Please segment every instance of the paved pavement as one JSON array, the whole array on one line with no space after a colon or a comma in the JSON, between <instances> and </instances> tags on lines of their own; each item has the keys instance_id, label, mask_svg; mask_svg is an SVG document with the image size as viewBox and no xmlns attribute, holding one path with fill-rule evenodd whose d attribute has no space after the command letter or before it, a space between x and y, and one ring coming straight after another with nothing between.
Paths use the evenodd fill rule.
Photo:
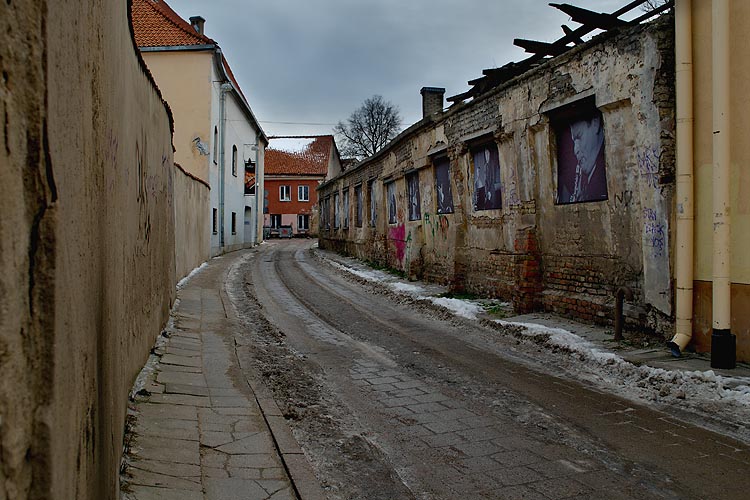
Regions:
<instances>
[{"instance_id":1,"label":"paved pavement","mask_svg":"<svg viewBox=\"0 0 750 500\"><path fill-rule=\"evenodd\" d=\"M228 256L214 260L186 284L177 294L179 302L174 312L174 323L160 339L141 378L144 385L130 406L129 416L128 449L124 458L121 479L123 498L130 500L261 500L310 499L325 498L306 460L275 404L270 398L256 396L264 390L257 380L248 380L241 370L234 348L233 333L239 324L223 291L228 265L233 260Z\"/></svg>"}]
</instances>

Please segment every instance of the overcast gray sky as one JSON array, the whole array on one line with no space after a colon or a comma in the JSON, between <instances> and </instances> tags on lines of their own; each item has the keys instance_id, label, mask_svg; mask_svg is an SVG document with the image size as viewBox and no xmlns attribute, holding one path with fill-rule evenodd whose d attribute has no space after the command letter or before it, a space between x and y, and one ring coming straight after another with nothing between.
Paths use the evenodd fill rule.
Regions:
<instances>
[{"instance_id":1,"label":"overcast gray sky","mask_svg":"<svg viewBox=\"0 0 750 500\"><path fill-rule=\"evenodd\" d=\"M264 130L270 135L327 134L338 120L343 120L368 97L378 93L399 107L406 128L421 118L420 88L424 86L446 87L446 98L469 89L467 81L481 76L482 69L496 67L528 56L512 44L514 37L553 42L562 35L561 24L577 27L564 13L548 6L548 0L167 0L168 4L184 18L199 14L206 19L205 33L219 43ZM603 12L611 12L625 5L630 0L566 0L575 5ZM277 122L295 122L291 126Z\"/></svg>"}]
</instances>

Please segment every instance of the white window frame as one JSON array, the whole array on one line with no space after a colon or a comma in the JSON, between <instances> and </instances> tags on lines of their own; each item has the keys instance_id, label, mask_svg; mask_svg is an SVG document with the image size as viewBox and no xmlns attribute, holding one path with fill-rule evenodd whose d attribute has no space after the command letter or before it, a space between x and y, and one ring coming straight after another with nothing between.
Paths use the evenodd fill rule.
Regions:
<instances>
[{"instance_id":1,"label":"white window frame","mask_svg":"<svg viewBox=\"0 0 750 500\"><path fill-rule=\"evenodd\" d=\"M307 214L298 214L297 227L298 231L309 231L309 215ZM304 224L301 222L305 222Z\"/></svg>"},{"instance_id":2,"label":"white window frame","mask_svg":"<svg viewBox=\"0 0 750 500\"><path fill-rule=\"evenodd\" d=\"M299 185L298 188L298 201L304 202L308 202L309 200L309 186L305 185ZM303 195L304 192L304 197Z\"/></svg>"},{"instance_id":3,"label":"white window frame","mask_svg":"<svg viewBox=\"0 0 750 500\"><path fill-rule=\"evenodd\" d=\"M291 186L289 185L280 185L279 188L279 201L282 202L290 202L291 200Z\"/></svg>"}]
</instances>

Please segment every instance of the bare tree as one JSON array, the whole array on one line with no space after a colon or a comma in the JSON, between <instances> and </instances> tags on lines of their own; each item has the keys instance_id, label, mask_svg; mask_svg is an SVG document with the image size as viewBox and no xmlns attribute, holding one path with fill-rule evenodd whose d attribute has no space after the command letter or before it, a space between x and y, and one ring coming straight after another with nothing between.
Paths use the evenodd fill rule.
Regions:
<instances>
[{"instance_id":1,"label":"bare tree","mask_svg":"<svg viewBox=\"0 0 750 500\"><path fill-rule=\"evenodd\" d=\"M385 100L379 95L375 95L364 101L361 107L354 111L345 122L340 121L334 128L334 133L337 134L342 156L355 157L359 159L371 156L381 149L399 133L401 126L402 120L397 106Z\"/></svg>"},{"instance_id":2,"label":"bare tree","mask_svg":"<svg viewBox=\"0 0 750 500\"><path fill-rule=\"evenodd\" d=\"M646 0L645 4L641 6L641 9L646 12L649 12L669 2L671 0Z\"/></svg>"}]
</instances>

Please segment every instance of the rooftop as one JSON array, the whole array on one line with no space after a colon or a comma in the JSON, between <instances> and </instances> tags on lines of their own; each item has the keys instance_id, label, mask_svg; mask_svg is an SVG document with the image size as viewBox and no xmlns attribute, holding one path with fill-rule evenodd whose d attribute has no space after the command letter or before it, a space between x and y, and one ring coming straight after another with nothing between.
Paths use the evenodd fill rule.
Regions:
<instances>
[{"instance_id":1,"label":"rooftop","mask_svg":"<svg viewBox=\"0 0 750 500\"><path fill-rule=\"evenodd\" d=\"M215 41L204 35L199 33L186 21L175 12L162 0L132 0L132 21L136 42L139 47L193 46L200 45L216 45Z\"/></svg>"},{"instance_id":2,"label":"rooftop","mask_svg":"<svg viewBox=\"0 0 750 500\"><path fill-rule=\"evenodd\" d=\"M334 147L334 139L332 135L322 135L320 136L297 136L271 137L265 152L264 166L266 175L318 175L323 176L327 175L329 161Z\"/></svg>"}]
</instances>

